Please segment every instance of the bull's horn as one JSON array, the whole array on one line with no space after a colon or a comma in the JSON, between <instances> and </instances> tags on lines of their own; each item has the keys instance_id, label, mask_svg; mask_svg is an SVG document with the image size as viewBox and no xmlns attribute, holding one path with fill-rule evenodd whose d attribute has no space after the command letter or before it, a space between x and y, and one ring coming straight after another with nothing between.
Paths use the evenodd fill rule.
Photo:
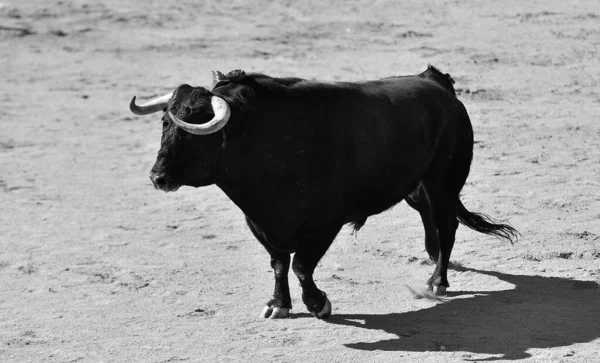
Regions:
<instances>
[{"instance_id":1,"label":"bull's horn","mask_svg":"<svg viewBox=\"0 0 600 363\"><path fill-rule=\"evenodd\" d=\"M169 100L172 96L173 92L161 96L153 99L139 106L135 104L136 96L133 97L130 103L130 109L134 114L139 115L145 115L161 111L167 108L167 104Z\"/></svg>"},{"instance_id":2,"label":"bull's horn","mask_svg":"<svg viewBox=\"0 0 600 363\"><path fill-rule=\"evenodd\" d=\"M216 132L223 128L230 118L230 108L226 101L219 97L213 96L211 102L214 114L213 119L206 123L202 124L191 124L179 119L168 110L168 114L175 124L184 130L195 135L208 135Z\"/></svg>"}]
</instances>

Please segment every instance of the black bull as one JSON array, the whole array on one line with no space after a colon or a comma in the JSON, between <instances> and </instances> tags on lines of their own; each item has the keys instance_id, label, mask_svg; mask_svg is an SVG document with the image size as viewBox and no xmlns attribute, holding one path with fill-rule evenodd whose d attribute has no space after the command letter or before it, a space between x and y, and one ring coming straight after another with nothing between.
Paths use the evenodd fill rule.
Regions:
<instances>
[{"instance_id":1,"label":"black bull","mask_svg":"<svg viewBox=\"0 0 600 363\"><path fill-rule=\"evenodd\" d=\"M183 185L196 187L215 184L243 211L251 231L270 254L275 277L274 295L262 312L262 317L288 317L291 303L287 276L291 264L303 290L302 298L309 311L320 319L331 314L331 303L313 280L314 269L342 227L349 222L358 230L369 216L382 212L403 200L420 213L424 225L426 251L437 264L427 284L438 293L443 293L448 286L447 269L459 222L477 231L513 241L518 233L509 225L497 223L484 215L468 212L458 197L469 173L473 149L473 131L466 109L456 97L450 76L430 67L417 76L403 76L358 83L341 82L327 83L291 78L277 78L235 71L226 75L216 72L213 90L183 85L164 98L152 111L164 110L161 148L150 176L156 187L165 191L172 191ZM210 101L219 97L230 109L223 126L219 125L208 134L197 136L181 129L187 125L203 125L218 113Z\"/></svg>"}]
</instances>

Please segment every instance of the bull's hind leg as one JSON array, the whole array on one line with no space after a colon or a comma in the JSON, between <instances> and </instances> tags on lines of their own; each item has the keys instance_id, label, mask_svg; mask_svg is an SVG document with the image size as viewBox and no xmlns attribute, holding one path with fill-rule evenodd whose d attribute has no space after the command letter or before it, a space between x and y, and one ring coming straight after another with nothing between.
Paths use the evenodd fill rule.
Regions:
<instances>
[{"instance_id":1,"label":"bull's hind leg","mask_svg":"<svg viewBox=\"0 0 600 363\"><path fill-rule=\"evenodd\" d=\"M265 248L271 256L271 266L274 271L275 286L272 300L268 301L261 313L261 317L266 318L285 318L289 317L292 306L289 288L288 275L291 260L290 253L286 252L278 252L269 247L265 240L263 235L258 228L250 219L246 217L247 223L254 235Z\"/></svg>"},{"instance_id":2,"label":"bull's hind leg","mask_svg":"<svg viewBox=\"0 0 600 363\"><path fill-rule=\"evenodd\" d=\"M458 226L458 220L456 214L456 198L444 192L442 188L436 183L424 183L424 190L428 200L431 211L431 218L437 230L437 235L439 243L439 257L434 272L427 282L428 286L435 291L436 294L443 294L449 286L447 275L450 257L455 241L455 233Z\"/></svg>"},{"instance_id":3,"label":"bull's hind leg","mask_svg":"<svg viewBox=\"0 0 600 363\"><path fill-rule=\"evenodd\" d=\"M431 260L437 263L439 254L439 245L437 233L437 229L432 219L431 209L423 188L419 184L416 189L405 198L406 202L414 209L418 211L421 217L425 233L425 248Z\"/></svg>"},{"instance_id":4,"label":"bull's hind leg","mask_svg":"<svg viewBox=\"0 0 600 363\"><path fill-rule=\"evenodd\" d=\"M303 240L297 250L292 263L292 268L299 280L303 291L302 298L309 312L319 319L323 319L329 317L332 309L331 304L325 293L317 288L313 278L313 274L318 262L324 255L330 246L341 227L337 228L308 239Z\"/></svg>"}]
</instances>

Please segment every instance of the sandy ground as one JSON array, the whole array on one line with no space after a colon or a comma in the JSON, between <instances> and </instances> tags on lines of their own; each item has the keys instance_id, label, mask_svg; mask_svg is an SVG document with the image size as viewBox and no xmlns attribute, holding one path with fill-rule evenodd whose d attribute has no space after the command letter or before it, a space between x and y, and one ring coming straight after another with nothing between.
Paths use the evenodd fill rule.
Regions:
<instances>
[{"instance_id":1,"label":"sandy ground","mask_svg":"<svg viewBox=\"0 0 600 363\"><path fill-rule=\"evenodd\" d=\"M600 1L436 1L424 6L420 1L284 2L252 1L4 1L0 8L0 362L435 362L496 360L600 362ZM159 116L136 117L127 110L131 96L149 97L168 92L181 83L210 86L210 70L228 71L237 68L279 76L340 80L362 80L423 71L429 62L452 74L475 127L475 159L462 199L469 209L491 214L516 226L524 237L514 246L460 227L452 260L449 295L441 301L418 299L407 287L420 288L433 269L424 252L422 227L418 215L404 204L370 219L356 239L344 228L314 275L333 303L333 317L319 322L305 311L295 278L292 274L293 318L273 322L257 317L274 288L268 256L245 226L242 214L216 186L164 194L153 190L147 175L155 159L161 132Z\"/></svg>"}]
</instances>

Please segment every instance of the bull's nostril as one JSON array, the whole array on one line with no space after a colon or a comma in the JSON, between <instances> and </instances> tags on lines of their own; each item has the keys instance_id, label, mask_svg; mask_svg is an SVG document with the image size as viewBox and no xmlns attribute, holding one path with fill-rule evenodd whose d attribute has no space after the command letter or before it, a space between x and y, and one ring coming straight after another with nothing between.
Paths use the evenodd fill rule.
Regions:
<instances>
[{"instance_id":1,"label":"bull's nostril","mask_svg":"<svg viewBox=\"0 0 600 363\"><path fill-rule=\"evenodd\" d=\"M164 187L167 183L165 178L161 177L157 177L155 180L156 185L160 188Z\"/></svg>"},{"instance_id":2,"label":"bull's nostril","mask_svg":"<svg viewBox=\"0 0 600 363\"><path fill-rule=\"evenodd\" d=\"M167 180L163 177L159 175L152 173L150 175L150 179L156 189L160 189L164 188L167 184Z\"/></svg>"}]
</instances>

